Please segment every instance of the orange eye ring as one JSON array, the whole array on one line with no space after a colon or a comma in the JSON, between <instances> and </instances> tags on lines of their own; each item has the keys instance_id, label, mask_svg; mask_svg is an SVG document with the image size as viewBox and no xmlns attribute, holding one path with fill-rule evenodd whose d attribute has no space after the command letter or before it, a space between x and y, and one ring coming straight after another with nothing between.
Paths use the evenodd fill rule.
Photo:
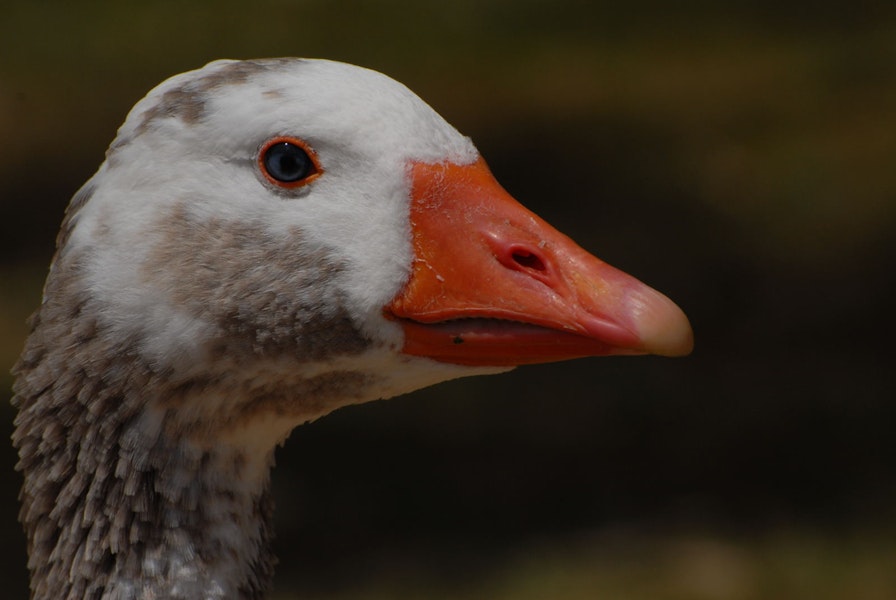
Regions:
<instances>
[{"instance_id":1,"label":"orange eye ring","mask_svg":"<svg viewBox=\"0 0 896 600\"><path fill-rule=\"evenodd\" d=\"M293 189L306 185L320 176L323 172L316 154L312 148L303 140L289 136L279 136L266 141L259 150L257 160L259 169L265 179L275 186L286 189Z\"/></svg>"}]
</instances>

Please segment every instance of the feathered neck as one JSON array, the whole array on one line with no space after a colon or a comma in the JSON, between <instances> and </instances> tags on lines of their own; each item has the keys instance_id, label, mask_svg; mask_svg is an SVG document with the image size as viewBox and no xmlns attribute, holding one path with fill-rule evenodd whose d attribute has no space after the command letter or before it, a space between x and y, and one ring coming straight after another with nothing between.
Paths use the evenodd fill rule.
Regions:
<instances>
[{"instance_id":1,"label":"feathered neck","mask_svg":"<svg viewBox=\"0 0 896 600\"><path fill-rule=\"evenodd\" d=\"M78 288L76 267L65 276L58 272L49 280L45 303L32 319L32 334L16 370L15 402L19 410L14 441L20 452L19 468L25 477L21 518L27 532L34 599L85 598L261 598L272 575L273 560L269 550L271 505L267 483L274 448L261 449L238 443L211 444L202 430L187 431L178 415L178 403L195 402L205 388L201 382L188 380L172 385L165 376L140 361L126 344L110 342L92 315L90 299Z\"/></svg>"},{"instance_id":2,"label":"feathered neck","mask_svg":"<svg viewBox=\"0 0 896 600\"><path fill-rule=\"evenodd\" d=\"M44 302L31 321L32 330L15 371L14 403L18 409L14 439L24 477L21 518L27 534L33 599L41 600L65 598L261 598L272 576L269 474L275 448L297 424L333 409L325 402L364 386L364 374L329 372L289 379L257 369L250 382L233 379L247 370L245 361L238 370L226 357L241 340L229 337L210 362L220 370L174 376L170 367L161 369L142 357L137 340L120 339L98 316L97 301L85 288L79 259L60 251L47 282ZM272 368L264 347L256 347L259 364Z\"/></svg>"}]
</instances>

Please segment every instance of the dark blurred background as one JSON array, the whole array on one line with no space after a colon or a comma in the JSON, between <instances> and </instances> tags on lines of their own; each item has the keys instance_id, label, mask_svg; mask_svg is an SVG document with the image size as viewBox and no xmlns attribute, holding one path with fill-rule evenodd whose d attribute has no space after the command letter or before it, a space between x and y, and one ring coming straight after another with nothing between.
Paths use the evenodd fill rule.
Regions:
<instances>
[{"instance_id":1,"label":"dark blurred background","mask_svg":"<svg viewBox=\"0 0 896 600\"><path fill-rule=\"evenodd\" d=\"M130 106L163 78L214 59L291 55L335 58L380 70L408 85L475 142L509 192L592 252L668 294L690 314L697 348L689 359L611 358L523 368L509 375L452 382L397 399L346 409L296 431L279 455L274 477L278 506L278 598L598 598L653 599L896 598L896 375L893 368L896 293L896 3L747 1L709 2L492 0L441 2L153 2L144 3L35 1L3 3L0 12L0 413L4 440L12 430L9 373L25 335L24 320L37 303L61 215L72 193L93 173ZM11 446L0 452L1 583L4 597L26 597L24 539L16 522L18 478Z\"/></svg>"}]
</instances>

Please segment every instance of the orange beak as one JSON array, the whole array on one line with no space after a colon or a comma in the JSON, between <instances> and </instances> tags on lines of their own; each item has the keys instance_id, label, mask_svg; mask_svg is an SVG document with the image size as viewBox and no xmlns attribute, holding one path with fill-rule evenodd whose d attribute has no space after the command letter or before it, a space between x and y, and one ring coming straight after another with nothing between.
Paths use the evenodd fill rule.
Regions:
<instances>
[{"instance_id":1,"label":"orange beak","mask_svg":"<svg viewBox=\"0 0 896 600\"><path fill-rule=\"evenodd\" d=\"M632 277L595 258L513 199L497 182L482 159L471 165L413 163L410 167L412 194L410 218L415 256L408 283L385 309L387 316L398 321L405 331L404 353L449 363L483 366L505 366L555 361L586 356L650 353L669 356L688 355L693 345L692 331L685 315L672 301Z\"/></svg>"}]
</instances>

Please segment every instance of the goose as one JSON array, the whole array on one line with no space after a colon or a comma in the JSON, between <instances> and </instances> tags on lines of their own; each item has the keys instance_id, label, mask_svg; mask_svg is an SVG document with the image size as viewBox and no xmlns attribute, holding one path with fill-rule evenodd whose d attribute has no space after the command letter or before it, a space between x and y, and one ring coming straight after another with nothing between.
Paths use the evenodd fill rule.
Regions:
<instances>
[{"instance_id":1,"label":"goose","mask_svg":"<svg viewBox=\"0 0 896 600\"><path fill-rule=\"evenodd\" d=\"M378 72L323 59L218 60L162 82L132 108L96 173L74 195L64 217L40 305L14 374L15 433L23 481L20 518L26 533L33 599L262 599L273 575L270 477L275 451L294 428L344 406L391 397L457 377L497 373L519 365L583 357L628 354L686 355L692 348L692 332L686 316L670 299L589 254L516 201L498 184L474 145L406 87Z\"/></svg>"}]
</instances>

